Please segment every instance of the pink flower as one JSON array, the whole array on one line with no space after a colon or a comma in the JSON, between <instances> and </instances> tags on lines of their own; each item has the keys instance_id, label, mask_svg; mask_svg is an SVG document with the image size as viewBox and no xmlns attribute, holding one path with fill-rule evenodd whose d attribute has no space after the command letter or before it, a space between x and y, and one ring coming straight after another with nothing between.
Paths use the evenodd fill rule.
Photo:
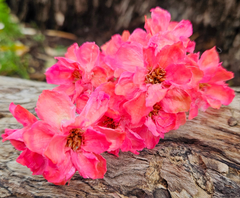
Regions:
<instances>
[{"instance_id":1,"label":"pink flower","mask_svg":"<svg viewBox=\"0 0 240 198\"><path fill-rule=\"evenodd\" d=\"M188 119L192 119L197 116L199 108L205 111L210 105L213 108L220 108L221 105L229 105L233 99L235 95L233 90L226 85L225 81L229 80L233 78L233 73L227 71L223 68L219 62L219 56L214 46L213 48L204 52L198 61L198 55L190 54L189 56L192 60L192 64L195 64L199 66L200 70L202 70L204 75L198 84L198 86L194 89L189 90L188 92L191 96L192 101L191 106L190 113Z\"/></svg>"},{"instance_id":2,"label":"pink flower","mask_svg":"<svg viewBox=\"0 0 240 198\"><path fill-rule=\"evenodd\" d=\"M100 52L99 48L95 43L91 42L85 42L82 46L78 47L76 43L71 46L66 53L65 57L58 57L58 62L47 70L45 74L46 74L46 78L48 83L60 85L59 87L55 88L56 91L61 92L67 93L75 103L76 98L82 93L87 90L92 90L96 87L105 82L112 77L112 70L103 62L103 58Z\"/></svg>"}]
</instances>

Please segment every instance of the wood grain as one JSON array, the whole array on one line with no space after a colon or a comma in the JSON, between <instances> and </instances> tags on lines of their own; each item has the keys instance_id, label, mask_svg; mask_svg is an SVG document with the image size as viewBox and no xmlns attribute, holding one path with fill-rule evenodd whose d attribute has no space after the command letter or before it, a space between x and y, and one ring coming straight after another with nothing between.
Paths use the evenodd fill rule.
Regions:
<instances>
[{"instance_id":1,"label":"wood grain","mask_svg":"<svg viewBox=\"0 0 240 198\"><path fill-rule=\"evenodd\" d=\"M63 186L56 186L48 182L41 176L32 176L28 168L18 164L15 160L19 154L8 141L0 144L0 197L41 197L45 198L50 197L87 197L120 198L133 197L180 198L200 197L205 198L211 197L228 198L235 198L240 197L240 88L234 88L236 96L233 102L228 106L224 106L218 110L213 109L209 109L205 112L201 112L198 117L188 122L179 129L166 134L165 139L161 140L153 150L142 150L138 156L131 153L120 153L119 158L106 153L102 154L107 160L107 166L108 170L104 179L95 180L87 179L83 179L77 172L72 179L69 185ZM11 101L21 105L33 112L39 95L43 89L51 89L55 86L41 82L37 82L5 77L0 77L0 134L4 133L4 128L16 128L21 127L8 111L8 107Z\"/></svg>"}]
</instances>

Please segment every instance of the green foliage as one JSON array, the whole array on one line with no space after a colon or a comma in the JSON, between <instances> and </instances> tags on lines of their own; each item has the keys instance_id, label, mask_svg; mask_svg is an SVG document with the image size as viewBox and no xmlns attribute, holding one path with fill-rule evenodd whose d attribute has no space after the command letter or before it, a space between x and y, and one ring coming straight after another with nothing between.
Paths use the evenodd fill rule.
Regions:
<instances>
[{"instance_id":1,"label":"green foliage","mask_svg":"<svg viewBox=\"0 0 240 198\"><path fill-rule=\"evenodd\" d=\"M10 10L6 4L4 0L0 0L0 75L5 75L16 76L14 75L20 76L24 78L28 78L27 67L27 58L25 57L19 57L16 52L20 49L17 43L17 40L22 37L18 24L13 22L10 14Z\"/></svg>"}]
</instances>

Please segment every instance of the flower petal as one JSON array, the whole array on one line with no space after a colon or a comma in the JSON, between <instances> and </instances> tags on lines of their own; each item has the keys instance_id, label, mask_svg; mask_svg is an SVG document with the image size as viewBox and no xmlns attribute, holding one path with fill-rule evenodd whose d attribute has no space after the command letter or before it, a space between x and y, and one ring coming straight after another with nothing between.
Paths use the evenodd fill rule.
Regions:
<instances>
[{"instance_id":1,"label":"flower petal","mask_svg":"<svg viewBox=\"0 0 240 198\"><path fill-rule=\"evenodd\" d=\"M23 133L23 138L26 145L31 151L41 154L44 152L51 140L55 133L57 133L56 129L55 129L45 122L41 121L39 121L34 124L33 124L31 128L27 130Z\"/></svg>"},{"instance_id":2,"label":"flower petal","mask_svg":"<svg viewBox=\"0 0 240 198\"><path fill-rule=\"evenodd\" d=\"M91 128L88 128L83 134L83 143L81 147L81 148L85 150L85 151L92 152L99 154L108 150L111 144L111 143L107 141L105 134L102 134L102 133L95 130Z\"/></svg>"},{"instance_id":3,"label":"flower petal","mask_svg":"<svg viewBox=\"0 0 240 198\"><path fill-rule=\"evenodd\" d=\"M37 153L33 152L28 149L25 149L19 156L16 160L16 161L24 166L27 166L33 173L31 174L36 175L41 175L43 172L46 166L46 161L43 156Z\"/></svg>"},{"instance_id":4,"label":"flower petal","mask_svg":"<svg viewBox=\"0 0 240 198\"><path fill-rule=\"evenodd\" d=\"M72 152L72 161L74 165L77 169L80 175L84 178L89 178L94 179L103 178L107 170L106 165L106 160L100 155L92 153L84 152Z\"/></svg>"},{"instance_id":5,"label":"flower petal","mask_svg":"<svg viewBox=\"0 0 240 198\"><path fill-rule=\"evenodd\" d=\"M50 125L59 129L61 128L61 122L64 120L70 120L74 118L75 118L75 111L76 107L75 106L71 101L69 97L66 94L53 91L46 90L45 89L39 97L37 104L36 111L40 119L41 119L45 121L50 124Z\"/></svg>"},{"instance_id":6,"label":"flower petal","mask_svg":"<svg viewBox=\"0 0 240 198\"><path fill-rule=\"evenodd\" d=\"M55 135L51 140L48 145L44 153L45 156L49 159L55 164L59 164L59 163L63 162L66 157L65 150L67 140L66 136L62 135Z\"/></svg>"},{"instance_id":7,"label":"flower petal","mask_svg":"<svg viewBox=\"0 0 240 198\"><path fill-rule=\"evenodd\" d=\"M9 111L11 112L18 122L19 122L24 126L29 126L33 124L33 123L37 121L37 118L31 113L26 109L19 105L15 105L14 103L11 103L9 107Z\"/></svg>"},{"instance_id":8,"label":"flower petal","mask_svg":"<svg viewBox=\"0 0 240 198\"><path fill-rule=\"evenodd\" d=\"M149 87L147 92L146 105L147 107L151 107L164 98L167 92L167 89L163 89L161 85L162 84L154 84L150 86Z\"/></svg>"}]
</instances>

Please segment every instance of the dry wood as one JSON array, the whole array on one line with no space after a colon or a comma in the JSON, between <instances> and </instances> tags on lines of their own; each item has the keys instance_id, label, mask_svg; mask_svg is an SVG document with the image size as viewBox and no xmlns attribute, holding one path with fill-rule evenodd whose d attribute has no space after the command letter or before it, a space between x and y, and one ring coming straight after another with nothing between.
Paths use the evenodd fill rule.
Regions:
<instances>
[{"instance_id":1,"label":"dry wood","mask_svg":"<svg viewBox=\"0 0 240 198\"><path fill-rule=\"evenodd\" d=\"M233 102L229 106L225 106L218 110L210 109L205 112L200 113L198 117L188 122L178 130L167 133L164 140L161 140L154 150L143 150L138 156L130 153L120 153L119 158L106 153L102 154L107 160L107 164L108 170L104 179L97 180L83 179L76 172L69 185L63 186L56 186L48 182L41 176L32 176L30 171L25 167L15 162L15 160L19 154L8 141L0 144L0 197L58 197L115 197L160 197L158 198L196 197L209 198L207 197L235 198L240 197L240 88L234 88L236 92L236 96ZM54 88L53 86L41 82L37 82L5 77L0 77L0 134L3 134L5 128L18 128L20 126L8 111L9 102L13 102L21 105L33 112L38 96L42 90Z\"/></svg>"}]
</instances>

